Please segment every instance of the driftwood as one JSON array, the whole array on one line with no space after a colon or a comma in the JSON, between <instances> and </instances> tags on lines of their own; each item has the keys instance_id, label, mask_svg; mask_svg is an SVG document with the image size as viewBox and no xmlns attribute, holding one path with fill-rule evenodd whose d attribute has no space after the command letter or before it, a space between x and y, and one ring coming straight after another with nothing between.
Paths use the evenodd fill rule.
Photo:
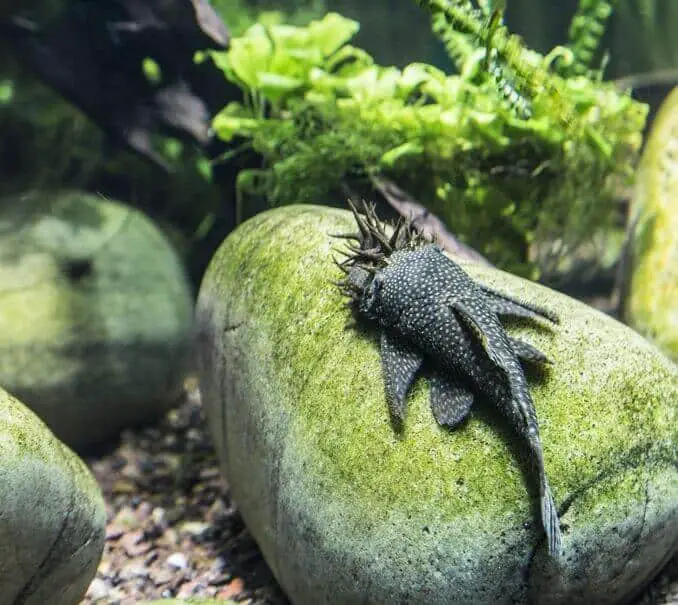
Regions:
<instances>
[{"instance_id":1,"label":"driftwood","mask_svg":"<svg viewBox=\"0 0 678 605\"><path fill-rule=\"evenodd\" d=\"M196 50L208 48L226 48L229 41L228 30L206 0L81 0L71 4L62 13L42 27L30 19L17 15L2 24L2 28L19 60L43 81L88 115L113 142L125 145L160 166L165 167L163 159L153 146L153 134L166 134L204 146L208 143L210 116L207 102L194 90L196 68L192 60ZM160 68L160 79L155 82L148 80L142 68L142 61L152 58Z\"/></svg>"},{"instance_id":2,"label":"driftwood","mask_svg":"<svg viewBox=\"0 0 678 605\"><path fill-rule=\"evenodd\" d=\"M449 252L462 258L488 266L492 266L491 262L474 249L463 243L451 233L447 229L442 220L428 210L389 179L381 178L371 178L374 187L397 213L405 218L409 219L426 234L435 239L441 247Z\"/></svg>"}]
</instances>

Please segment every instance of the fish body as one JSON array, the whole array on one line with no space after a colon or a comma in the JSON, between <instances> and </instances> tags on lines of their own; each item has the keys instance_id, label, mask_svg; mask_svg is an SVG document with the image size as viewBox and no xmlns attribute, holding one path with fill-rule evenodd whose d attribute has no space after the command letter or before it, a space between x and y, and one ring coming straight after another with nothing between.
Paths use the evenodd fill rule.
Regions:
<instances>
[{"instance_id":1,"label":"fish body","mask_svg":"<svg viewBox=\"0 0 678 605\"><path fill-rule=\"evenodd\" d=\"M541 363L548 361L545 355L527 343L509 337L501 323L500 316L558 320L549 311L518 301L475 282L460 266L445 255L439 246L423 240L407 228L396 232L388 239L384 228L369 213L367 218L356 218L361 229L360 246L343 266L347 274L344 290L352 296L357 314L373 322L380 330L380 349L386 396L392 416L400 423L405 420L407 394L424 363L429 368L431 408L434 416L441 425L455 428L466 419L476 398L480 396L500 412L527 446L538 479L542 522L550 555L558 556L561 549L561 536L556 507L546 475L536 413L520 359Z\"/></svg>"}]
</instances>

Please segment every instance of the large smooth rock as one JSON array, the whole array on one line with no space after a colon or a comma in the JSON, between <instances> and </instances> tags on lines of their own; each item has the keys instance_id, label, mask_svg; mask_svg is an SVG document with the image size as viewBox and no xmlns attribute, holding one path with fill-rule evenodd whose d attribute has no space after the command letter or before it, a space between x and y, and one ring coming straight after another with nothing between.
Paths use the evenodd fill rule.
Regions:
<instances>
[{"instance_id":1,"label":"large smooth rock","mask_svg":"<svg viewBox=\"0 0 678 605\"><path fill-rule=\"evenodd\" d=\"M0 389L0 605L74 605L79 603L95 573L104 547L106 515L103 499L97 484L84 463L51 433L41 420L16 399Z\"/></svg>"},{"instance_id":2,"label":"large smooth rock","mask_svg":"<svg viewBox=\"0 0 678 605\"><path fill-rule=\"evenodd\" d=\"M182 384L190 349L192 329L192 296L180 261L162 233L142 213L117 203L76 192L64 192L56 194L32 194L0 201L0 384L23 400L69 445L79 448L111 438L124 426L142 423L158 417L173 404Z\"/></svg>"},{"instance_id":3,"label":"large smooth rock","mask_svg":"<svg viewBox=\"0 0 678 605\"><path fill-rule=\"evenodd\" d=\"M341 275L332 262L332 248L342 245L328 234L355 230L350 213L321 207L293 206L266 212L243 224L226 240L209 265L198 299L199 361L203 402L222 468L246 522L278 580L296 605L413 604L605 604L623 602L651 579L678 545L678 369L653 346L627 327L566 296L491 268L466 265L469 274L496 288L547 307L558 313L563 322L553 331L523 325L510 330L542 349L556 363L544 380L531 387L540 420L547 472L561 513L565 551L558 567L548 558L543 545L534 490L510 435L502 431L493 411L479 409L461 429L451 432L438 428L430 412L425 379L415 385L403 436L395 434L388 418L376 340L367 333L344 327L350 315L332 281Z\"/></svg>"},{"instance_id":4,"label":"large smooth rock","mask_svg":"<svg viewBox=\"0 0 678 605\"><path fill-rule=\"evenodd\" d=\"M630 217L632 232L627 294L624 304L624 313L626 321L644 335L651 339L674 360L678 363L678 87L663 102L650 132L638 171Z\"/></svg>"}]
</instances>

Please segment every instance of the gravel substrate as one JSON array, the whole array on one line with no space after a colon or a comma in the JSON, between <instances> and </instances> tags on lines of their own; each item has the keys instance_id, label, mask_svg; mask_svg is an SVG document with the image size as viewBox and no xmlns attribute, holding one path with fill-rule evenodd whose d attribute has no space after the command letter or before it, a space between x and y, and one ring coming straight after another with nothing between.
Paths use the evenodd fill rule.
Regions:
<instances>
[{"instance_id":1,"label":"gravel substrate","mask_svg":"<svg viewBox=\"0 0 678 605\"><path fill-rule=\"evenodd\" d=\"M101 564L82 604L130 605L143 600L174 597L216 597L256 605L289 605L239 516L229 495L228 487L220 477L218 467L203 420L194 384L188 383L184 401L157 426L136 431L125 431L116 449L86 459L102 488L106 500L108 517L106 545ZM678 605L678 557L675 558L635 605Z\"/></svg>"},{"instance_id":2,"label":"gravel substrate","mask_svg":"<svg viewBox=\"0 0 678 605\"><path fill-rule=\"evenodd\" d=\"M106 501L108 520L105 550L95 578L81 604L129 605L148 599L197 596L230 599L254 605L285 605L289 603L280 590L232 503L227 485L221 478L195 393L189 386L185 400L157 426L123 433L120 443L114 450L86 460L100 484Z\"/></svg>"}]
</instances>

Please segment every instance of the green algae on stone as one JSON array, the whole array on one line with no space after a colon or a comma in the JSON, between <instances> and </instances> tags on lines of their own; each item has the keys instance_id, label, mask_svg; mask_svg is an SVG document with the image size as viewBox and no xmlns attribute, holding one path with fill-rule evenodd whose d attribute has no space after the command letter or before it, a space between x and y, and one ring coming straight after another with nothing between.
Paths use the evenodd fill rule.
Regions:
<instances>
[{"instance_id":1,"label":"green algae on stone","mask_svg":"<svg viewBox=\"0 0 678 605\"><path fill-rule=\"evenodd\" d=\"M0 484L2 491L0 502L0 602L27 605L72 605L79 603L95 573L104 547L106 513L102 495L96 482L84 463L62 443L58 440L37 416L16 399L0 389Z\"/></svg>"},{"instance_id":2,"label":"green algae on stone","mask_svg":"<svg viewBox=\"0 0 678 605\"><path fill-rule=\"evenodd\" d=\"M628 323L652 340L674 360L678 362L678 87L665 100L655 120L644 150L636 181L630 220L632 226L631 263L627 298L624 302L625 315Z\"/></svg>"},{"instance_id":3,"label":"green algae on stone","mask_svg":"<svg viewBox=\"0 0 678 605\"><path fill-rule=\"evenodd\" d=\"M638 334L591 308L541 286L490 268L463 264L472 277L499 290L550 309L562 319L553 331L517 323L508 331L536 346L555 362L549 374L530 384L540 424L546 467L562 517L565 550L559 569L544 555L535 494L531 493L525 458L492 410L481 406L466 425L450 433L437 425L430 412L425 379L415 384L402 436L393 431L386 404L375 335L343 327L351 317L333 280L341 276L332 261L333 233L355 230L350 213L312 206L293 206L261 214L238 228L219 249L205 275L198 302L199 358L203 402L222 467L243 516L277 578L293 602L340 605L356 603L521 603L531 598L538 603L615 603L641 587L657 570L678 540L677 417L678 369Z\"/></svg>"},{"instance_id":4,"label":"green algae on stone","mask_svg":"<svg viewBox=\"0 0 678 605\"><path fill-rule=\"evenodd\" d=\"M192 297L181 263L162 233L139 212L116 203L78 192L36 193L0 200L0 383L27 403L69 445L80 448L114 436L121 427L150 420L162 414L172 403L181 386L190 343L192 320Z\"/></svg>"}]
</instances>

